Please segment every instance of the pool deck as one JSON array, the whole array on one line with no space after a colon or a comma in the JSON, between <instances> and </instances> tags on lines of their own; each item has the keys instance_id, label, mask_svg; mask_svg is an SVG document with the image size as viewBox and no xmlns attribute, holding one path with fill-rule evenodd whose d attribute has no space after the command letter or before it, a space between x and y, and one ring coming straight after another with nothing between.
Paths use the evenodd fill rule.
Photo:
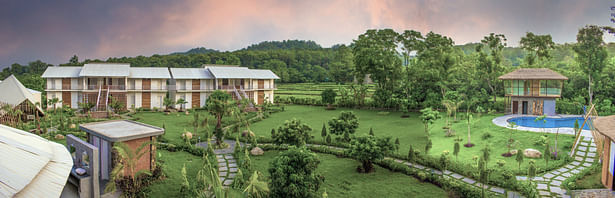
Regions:
<instances>
[{"instance_id":1,"label":"pool deck","mask_svg":"<svg viewBox=\"0 0 615 198\"><path fill-rule=\"evenodd\" d=\"M540 128L530 127L518 126L514 129L518 130L542 133L557 133L559 129L560 134L574 135L575 133L573 128L564 127L558 128ZM503 127L513 129L508 126L507 120L512 118L521 117L537 117L534 115L524 115L514 114L506 115L494 118L492 121L495 125ZM583 115L557 115L555 116L547 116L547 118L557 118L578 117L583 117ZM581 136L586 137L592 137L590 130L582 130Z\"/></svg>"}]
</instances>

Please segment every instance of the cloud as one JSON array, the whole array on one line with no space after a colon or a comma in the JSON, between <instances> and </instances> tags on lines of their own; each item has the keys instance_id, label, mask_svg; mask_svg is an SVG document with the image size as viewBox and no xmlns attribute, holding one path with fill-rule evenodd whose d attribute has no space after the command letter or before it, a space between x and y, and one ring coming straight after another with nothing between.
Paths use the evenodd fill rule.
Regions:
<instances>
[{"instance_id":1,"label":"cloud","mask_svg":"<svg viewBox=\"0 0 615 198\"><path fill-rule=\"evenodd\" d=\"M216 1L212 0L180 0L176 1L156 0L122 1L118 0L102 1L40 1L11 1L0 3L0 65L5 66L15 62L25 63L38 59L55 64L66 62L75 53L82 59L105 59L109 57L160 54L187 50L191 48L201 46L223 50L236 50L261 41L292 39L313 40L326 47L340 43L349 43L370 28L392 28L398 31L411 29L426 33L431 31L450 37L458 44L480 41L483 36L493 32L506 34L510 45L515 46L526 31L552 35L555 42L574 42L578 29L586 24L610 25L610 7L613 3L606 0L595 1L585 0L542 0L498 1L478 0L460 1L426 0L407 1L401 0L324 0L302 1L264 0L255 1L243 0ZM614 41L609 34L608 41Z\"/></svg>"}]
</instances>

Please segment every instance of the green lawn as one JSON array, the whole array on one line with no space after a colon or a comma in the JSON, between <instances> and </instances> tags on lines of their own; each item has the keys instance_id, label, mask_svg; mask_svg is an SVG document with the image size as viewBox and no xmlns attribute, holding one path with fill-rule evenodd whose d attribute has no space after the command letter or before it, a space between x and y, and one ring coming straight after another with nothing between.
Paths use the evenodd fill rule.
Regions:
<instances>
[{"instance_id":1,"label":"green lawn","mask_svg":"<svg viewBox=\"0 0 615 198\"><path fill-rule=\"evenodd\" d=\"M181 170L184 165L186 166L187 177L189 182L194 183L196 180L196 174L203 166L203 161L201 157L198 157L185 152L170 152L163 150L157 150L160 155L159 160L163 160L164 162L163 170L167 178L165 179L154 183L147 188L149 191L147 197L159 197L163 198L180 197L180 188L182 180L181 174Z\"/></svg>"},{"instance_id":2,"label":"green lawn","mask_svg":"<svg viewBox=\"0 0 615 198\"><path fill-rule=\"evenodd\" d=\"M601 182L602 166L600 166L594 170L587 175L581 178L576 180L575 183L578 189L600 189L605 188L602 184Z\"/></svg>"},{"instance_id":3,"label":"green lawn","mask_svg":"<svg viewBox=\"0 0 615 198\"><path fill-rule=\"evenodd\" d=\"M181 138L181 134L185 131L192 132L194 129L192 123L194 119L194 111L189 116L184 113L170 113L170 115L160 112L139 112L131 116L137 119L137 121L156 126L161 127L165 125L166 129L166 133L162 136L170 142L175 144L183 142ZM208 121L210 130L210 133L212 133L216 122L215 117L209 115L208 111L202 110L195 111L200 114L200 118L201 122L207 115L209 117ZM224 116L222 120L222 125L225 126L236 121L233 117ZM202 135L205 133L205 129L199 128L197 135ZM250 113L247 117L254 117L256 113Z\"/></svg>"},{"instance_id":4,"label":"green lawn","mask_svg":"<svg viewBox=\"0 0 615 198\"><path fill-rule=\"evenodd\" d=\"M427 139L418 113L412 113L410 118L401 118L401 112L384 113L379 111L337 108L337 110L325 110L324 107L288 105L286 111L272 114L269 118L251 125L251 129L258 136L270 137L271 128L277 128L287 120L294 118L300 119L312 127L312 134L317 140L321 140L321 131L322 125L332 118L339 115L341 111L352 111L358 116L360 125L357 131L357 135L368 134L371 127L377 136L388 136L400 139L401 146L400 153L407 153L410 144L416 149L424 150ZM490 166L495 166L497 160L505 160L507 168L517 170L517 164L514 157L504 157L500 154L507 152L506 144L510 130L493 124L491 120L499 115L485 115L472 127L471 140L476 146L469 148L461 147L458 161L462 163L473 163L472 157L481 155L481 150L486 144L491 146L491 161ZM437 121L431 129L433 146L429 154L439 156L445 149L452 153L454 145L454 137L445 137L445 133L442 128L445 124L445 118ZM544 146L538 146L534 145L535 140L539 139L542 134L532 132L514 131L513 138L518 141L517 149L534 148L540 151L544 151ZM558 141L558 147L562 153L568 152L574 137L569 135L559 135ZM463 122L453 123L452 127L465 142L467 141L467 124ZM539 168L544 168L545 164L544 159L536 159ZM490 133L493 137L485 140L481 138L484 133ZM528 159L525 160L521 168L527 170ZM548 164L563 163L563 160L552 161ZM549 136L552 141L556 138L554 134Z\"/></svg>"},{"instance_id":5,"label":"green lawn","mask_svg":"<svg viewBox=\"0 0 615 198\"><path fill-rule=\"evenodd\" d=\"M320 195L325 188L329 196L333 198L338 197L447 197L448 195L446 191L428 182L421 182L413 177L405 175L401 173L392 172L386 169L376 166L376 173L364 174L357 173L355 168L359 163L355 160L344 158L337 158L336 156L325 154L317 154L321 162L316 172L324 176L325 180L324 185L321 185L319 193ZM253 166L267 177L269 177L268 169L270 161L280 153L277 151L268 151L262 156L251 156Z\"/></svg>"}]
</instances>

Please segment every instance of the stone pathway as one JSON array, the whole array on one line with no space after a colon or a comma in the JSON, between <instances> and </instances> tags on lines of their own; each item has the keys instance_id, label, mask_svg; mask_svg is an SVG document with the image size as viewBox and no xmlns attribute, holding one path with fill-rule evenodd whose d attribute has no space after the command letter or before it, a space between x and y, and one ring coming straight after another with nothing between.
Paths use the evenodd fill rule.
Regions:
<instances>
[{"instance_id":1,"label":"stone pathway","mask_svg":"<svg viewBox=\"0 0 615 198\"><path fill-rule=\"evenodd\" d=\"M579 173L583 170L590 167L596 161L595 157L597 156L596 151L596 146L591 137L585 137L578 141L580 141L577 147L575 150L574 161L558 169L550 171L542 175L533 178L532 180L537 182L537 189L541 197L570 197L565 190L561 186L564 181L570 177ZM528 178L518 176L517 180L525 180Z\"/></svg>"},{"instance_id":2,"label":"stone pathway","mask_svg":"<svg viewBox=\"0 0 615 198\"><path fill-rule=\"evenodd\" d=\"M218 163L218 168L219 178L222 182L223 186L227 187L231 185L235 176L238 171L238 166L236 161L232 154L217 154L216 156Z\"/></svg>"},{"instance_id":3,"label":"stone pathway","mask_svg":"<svg viewBox=\"0 0 615 198\"><path fill-rule=\"evenodd\" d=\"M214 152L216 156L218 167L219 178L224 186L227 187L231 185L235 176L238 171L238 165L236 160L232 154L234 150L235 145L235 141L229 140L224 140L225 143L229 144L229 147L225 149L215 149ZM206 149L208 142L200 142L195 145ZM215 140L213 140L208 143L215 143ZM240 143L242 147L245 146L244 143Z\"/></svg>"}]
</instances>

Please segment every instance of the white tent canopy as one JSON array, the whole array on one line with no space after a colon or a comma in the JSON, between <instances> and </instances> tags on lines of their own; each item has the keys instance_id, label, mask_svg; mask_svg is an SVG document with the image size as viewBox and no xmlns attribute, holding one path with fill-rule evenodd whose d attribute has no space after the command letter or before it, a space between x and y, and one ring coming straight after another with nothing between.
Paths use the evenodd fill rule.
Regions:
<instances>
[{"instance_id":1,"label":"white tent canopy","mask_svg":"<svg viewBox=\"0 0 615 198\"><path fill-rule=\"evenodd\" d=\"M71 155L63 145L50 141L36 135L0 124L0 157L0 187L0 197L59 197L65 185L73 164Z\"/></svg>"},{"instance_id":2,"label":"white tent canopy","mask_svg":"<svg viewBox=\"0 0 615 198\"><path fill-rule=\"evenodd\" d=\"M2 81L0 81L0 93L5 93L0 95L0 104L8 104L14 107L22 103L27 100L33 105L41 101L40 96L40 92L37 93L32 90L27 89L13 74ZM44 112L40 107L36 106L36 107L39 112Z\"/></svg>"}]
</instances>

